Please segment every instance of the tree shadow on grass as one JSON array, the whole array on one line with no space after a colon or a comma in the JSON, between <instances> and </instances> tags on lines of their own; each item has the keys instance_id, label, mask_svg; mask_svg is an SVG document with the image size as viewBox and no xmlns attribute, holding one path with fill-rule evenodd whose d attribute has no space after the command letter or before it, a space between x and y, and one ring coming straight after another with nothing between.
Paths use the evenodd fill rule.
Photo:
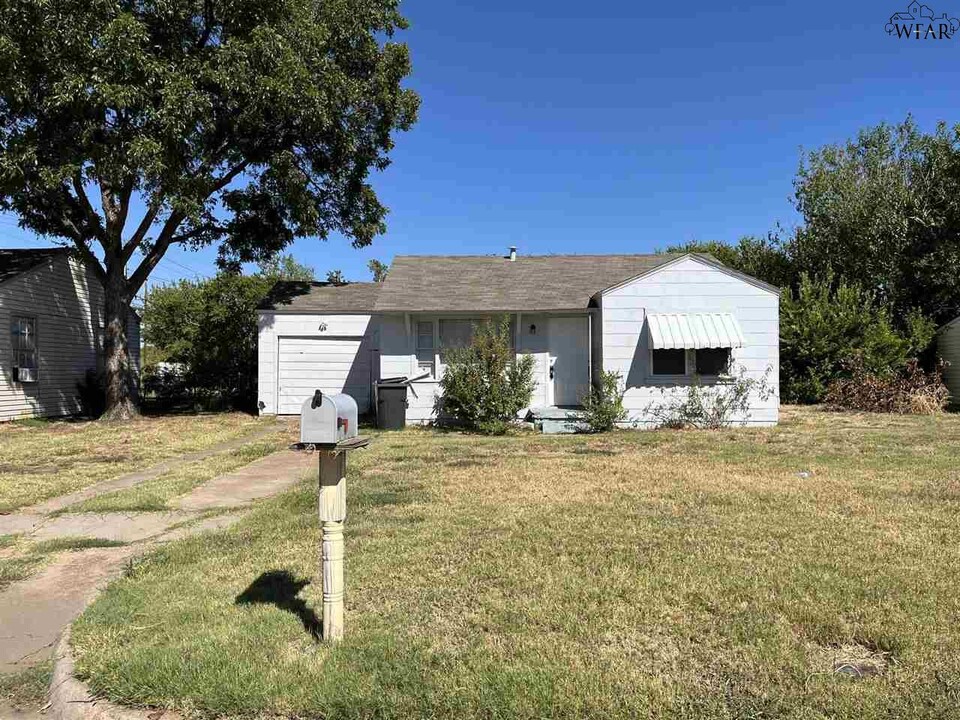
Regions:
<instances>
[{"instance_id":1,"label":"tree shadow on grass","mask_svg":"<svg viewBox=\"0 0 960 720\"><path fill-rule=\"evenodd\" d=\"M272 604L278 608L296 615L303 625L305 630L316 640L320 640L322 635L322 623L313 610L306 605L305 601L296 596L311 581L296 579L289 571L271 570L260 575L251 585L235 598L235 605Z\"/></svg>"}]
</instances>

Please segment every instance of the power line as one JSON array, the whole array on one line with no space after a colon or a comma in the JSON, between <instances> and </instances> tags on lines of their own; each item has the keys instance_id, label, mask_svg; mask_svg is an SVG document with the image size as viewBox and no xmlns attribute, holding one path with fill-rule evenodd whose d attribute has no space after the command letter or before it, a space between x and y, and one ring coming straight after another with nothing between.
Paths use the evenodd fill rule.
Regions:
<instances>
[{"instance_id":1,"label":"power line","mask_svg":"<svg viewBox=\"0 0 960 720\"><path fill-rule=\"evenodd\" d=\"M163 259L182 269L192 274L199 279L203 279L203 275L202 275L197 271L193 268L187 266L171 258L165 258Z\"/></svg>"}]
</instances>

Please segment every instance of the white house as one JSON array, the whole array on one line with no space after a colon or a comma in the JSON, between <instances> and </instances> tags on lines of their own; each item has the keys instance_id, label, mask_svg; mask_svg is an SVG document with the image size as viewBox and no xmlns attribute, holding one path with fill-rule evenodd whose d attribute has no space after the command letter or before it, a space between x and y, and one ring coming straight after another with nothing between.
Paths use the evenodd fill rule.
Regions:
<instances>
[{"instance_id":1,"label":"white house","mask_svg":"<svg viewBox=\"0 0 960 720\"><path fill-rule=\"evenodd\" d=\"M260 311L259 402L263 413L293 414L314 389L354 394L362 410L370 410L370 385L379 378L426 376L412 383L408 395L407 422L431 421L447 348L467 342L476 321L506 313L510 318L517 352L534 356L537 384L530 408L576 407L602 370L619 371L625 382L629 424L649 425L648 407L700 377L703 383L723 382L722 372L727 366L742 367L750 378L766 377L775 391L779 385L779 289L726 267L711 257L697 254L518 256L513 248L509 256L397 256L383 284L280 284ZM743 422L770 426L778 421L779 396L774 392L764 399L756 395Z\"/></svg>"},{"instance_id":2,"label":"white house","mask_svg":"<svg viewBox=\"0 0 960 720\"><path fill-rule=\"evenodd\" d=\"M76 414L81 411L77 384L84 381L88 370L95 370L99 367L103 336L103 288L99 281L68 248L0 250L0 328L6 329L0 333L0 421L29 417L46 417ZM138 370L140 361L139 318L133 313L128 328L128 346L132 361Z\"/></svg>"}]
</instances>

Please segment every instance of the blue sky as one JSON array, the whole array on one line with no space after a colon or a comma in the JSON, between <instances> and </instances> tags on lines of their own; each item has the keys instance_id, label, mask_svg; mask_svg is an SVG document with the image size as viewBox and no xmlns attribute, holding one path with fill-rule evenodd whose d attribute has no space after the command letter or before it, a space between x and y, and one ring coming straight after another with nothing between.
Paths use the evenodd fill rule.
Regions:
<instances>
[{"instance_id":1,"label":"blue sky","mask_svg":"<svg viewBox=\"0 0 960 720\"><path fill-rule=\"evenodd\" d=\"M387 232L370 247L355 251L344 238L299 240L290 251L322 277L328 269L341 269L349 279L369 279L365 266L370 257L389 262L395 254L497 254L513 243L525 254L646 252L689 239L728 241L798 222L789 197L801 150L844 140L865 125L902 120L909 111L928 130L940 119L960 123L960 94L957 89L960 36L940 42L899 40L883 32L891 13L905 9L900 2L796 3L772 6L708 2L664 3L609 1L605 3L486 0L471 7L448 0L406 0L402 7L412 26L399 37L410 45L415 71L407 83L422 95L421 119L412 131L398 136L392 166L373 180L390 213ZM174 251L159 266L154 281L212 274L214 250L195 252ZM1 217L0 248L45 244L17 230L13 219ZM953 7L933 5L934 13L960 17L960 0Z\"/></svg>"}]
</instances>

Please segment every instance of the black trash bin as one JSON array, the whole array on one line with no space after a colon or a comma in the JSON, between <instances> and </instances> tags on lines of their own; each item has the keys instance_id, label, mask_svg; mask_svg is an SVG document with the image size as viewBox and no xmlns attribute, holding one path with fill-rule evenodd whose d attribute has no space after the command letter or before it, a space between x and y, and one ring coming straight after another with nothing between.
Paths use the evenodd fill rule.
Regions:
<instances>
[{"instance_id":1,"label":"black trash bin","mask_svg":"<svg viewBox=\"0 0 960 720\"><path fill-rule=\"evenodd\" d=\"M405 377L401 381L381 382L377 384L377 425L378 429L393 430L404 429L406 422L407 394L408 385Z\"/></svg>"}]
</instances>

